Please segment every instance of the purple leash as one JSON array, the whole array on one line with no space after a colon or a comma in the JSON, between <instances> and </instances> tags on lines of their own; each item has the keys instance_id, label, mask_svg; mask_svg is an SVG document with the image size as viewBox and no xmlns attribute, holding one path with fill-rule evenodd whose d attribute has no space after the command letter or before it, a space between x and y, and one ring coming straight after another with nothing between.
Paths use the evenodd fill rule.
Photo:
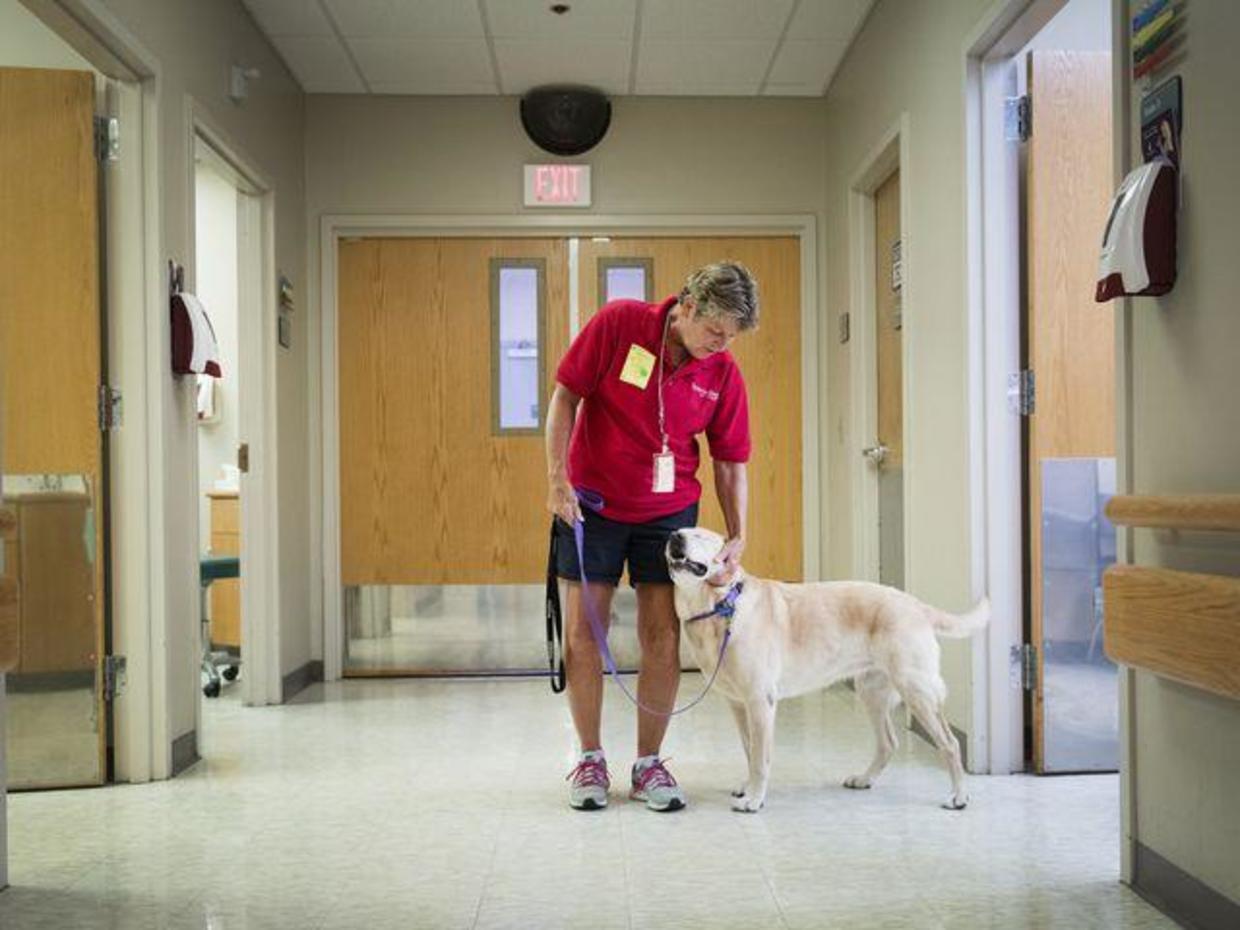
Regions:
<instances>
[{"instance_id":1,"label":"purple leash","mask_svg":"<svg viewBox=\"0 0 1240 930\"><path fill-rule=\"evenodd\" d=\"M595 613L592 603L585 596L585 590L588 585L584 567L584 519L577 519L573 525L579 571L581 577L583 610L589 622L592 634L607 671L624 694L635 706L651 714L671 717L687 711L702 701L711 688L721 666L731 635L731 620L736 608L736 603L743 589L743 582L738 582L731 587L726 596L717 603L714 609L689 618L684 622L692 622L715 616L723 616L727 621L715 668L701 693L689 703L677 709L662 711L651 708L640 702L636 696L627 689L621 677L607 641L607 634ZM602 496L592 491L574 489L582 506L588 508L596 513L601 513L604 503Z\"/></svg>"}]
</instances>

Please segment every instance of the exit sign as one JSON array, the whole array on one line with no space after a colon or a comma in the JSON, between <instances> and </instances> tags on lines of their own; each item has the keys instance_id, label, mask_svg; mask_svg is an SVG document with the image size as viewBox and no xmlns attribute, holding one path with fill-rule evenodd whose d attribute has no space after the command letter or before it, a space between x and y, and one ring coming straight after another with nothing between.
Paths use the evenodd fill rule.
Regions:
<instances>
[{"instance_id":1,"label":"exit sign","mask_svg":"<svg viewBox=\"0 0 1240 930\"><path fill-rule=\"evenodd\" d=\"M591 206L591 166L578 164L554 164L528 165L524 167L524 206L529 207L558 206L585 207Z\"/></svg>"}]
</instances>

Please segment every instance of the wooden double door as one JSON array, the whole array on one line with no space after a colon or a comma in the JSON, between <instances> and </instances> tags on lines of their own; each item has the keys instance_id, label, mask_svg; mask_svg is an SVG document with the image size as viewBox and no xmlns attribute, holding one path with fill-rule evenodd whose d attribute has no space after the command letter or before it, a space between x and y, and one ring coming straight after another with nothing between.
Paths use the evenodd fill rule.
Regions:
<instances>
[{"instance_id":1,"label":"wooden double door","mask_svg":"<svg viewBox=\"0 0 1240 930\"><path fill-rule=\"evenodd\" d=\"M356 238L340 243L338 296L342 582L347 586L538 584L545 575L547 526L545 449L542 428L557 365L575 333L605 300L609 268L630 269L653 301L678 293L689 272L711 261L734 259L748 265L760 284L762 303L761 327L737 340L733 349L748 384L754 445L750 466L750 539L746 568L758 574L794 580L803 576L800 243L793 237L715 238ZM529 429L497 429L501 330L497 268L534 268L538 275L539 321L533 354L537 356L537 417ZM699 474L704 484L701 525L723 528L707 452Z\"/></svg>"}]
</instances>

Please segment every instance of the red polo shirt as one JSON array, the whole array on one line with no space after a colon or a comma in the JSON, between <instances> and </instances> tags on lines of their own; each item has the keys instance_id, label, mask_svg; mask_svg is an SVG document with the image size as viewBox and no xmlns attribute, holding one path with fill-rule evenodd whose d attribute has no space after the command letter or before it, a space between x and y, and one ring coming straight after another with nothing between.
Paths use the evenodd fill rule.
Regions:
<instances>
[{"instance_id":1,"label":"red polo shirt","mask_svg":"<svg viewBox=\"0 0 1240 930\"><path fill-rule=\"evenodd\" d=\"M700 499L701 486L696 476L700 458L696 435L705 432L713 459L732 462L747 462L751 449L746 388L735 359L726 350L701 360L689 357L674 372L668 355L663 362L665 423L669 448L675 457L675 488L669 493L653 492L654 455L661 450L657 397L658 359L665 320L677 298L658 304L623 299L605 305L576 337L557 369L557 382L581 397L569 449L568 472L573 486L598 492L605 500L603 515L619 522L642 523L683 510ZM643 389L620 378L633 345L643 346L657 361Z\"/></svg>"}]
</instances>

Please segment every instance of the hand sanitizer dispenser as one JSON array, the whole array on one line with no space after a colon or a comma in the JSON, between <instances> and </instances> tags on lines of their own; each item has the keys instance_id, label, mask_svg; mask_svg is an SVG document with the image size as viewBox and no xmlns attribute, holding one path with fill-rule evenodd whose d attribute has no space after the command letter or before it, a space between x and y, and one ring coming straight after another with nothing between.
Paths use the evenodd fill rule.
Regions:
<instances>
[{"instance_id":1,"label":"hand sanitizer dispenser","mask_svg":"<svg viewBox=\"0 0 1240 930\"><path fill-rule=\"evenodd\" d=\"M1159 157L1134 170L1126 177L1114 199L1103 240L1095 300L1100 303L1122 296L1161 295L1171 291L1176 279L1176 230L1177 170L1169 158Z\"/></svg>"}]
</instances>

